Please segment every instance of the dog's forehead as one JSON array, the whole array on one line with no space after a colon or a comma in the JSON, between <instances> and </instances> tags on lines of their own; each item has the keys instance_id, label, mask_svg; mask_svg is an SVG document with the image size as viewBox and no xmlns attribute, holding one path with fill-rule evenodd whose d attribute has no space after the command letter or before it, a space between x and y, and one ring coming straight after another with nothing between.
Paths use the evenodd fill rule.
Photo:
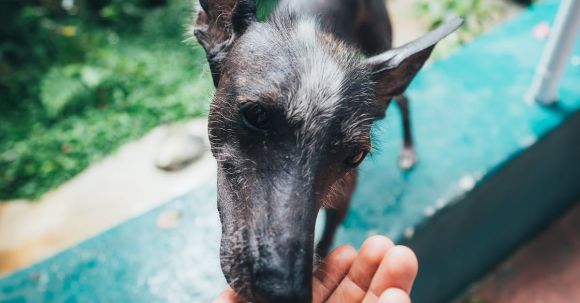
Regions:
<instances>
[{"instance_id":1,"label":"dog's forehead","mask_svg":"<svg viewBox=\"0 0 580 303\"><path fill-rule=\"evenodd\" d=\"M232 79L241 100L264 98L274 102L286 115L286 119L292 124L302 126L297 130L297 136L303 139L321 137L332 128L348 137L355 137L358 133L367 131L371 122L373 97L369 76L361 63L357 51L340 42L319 28L314 18L304 18L281 24L275 22L254 25L240 40L229 60L235 67L236 72Z\"/></svg>"},{"instance_id":2,"label":"dog's forehead","mask_svg":"<svg viewBox=\"0 0 580 303\"><path fill-rule=\"evenodd\" d=\"M255 24L239 40L230 59L231 64L235 65L238 72L237 81L243 81L247 79L266 83L271 82L280 85L277 81L290 81L295 84L295 77L308 78L316 84L327 86L334 83L339 84L343 79L346 72L360 64L355 51L319 29L316 19L312 18L301 18L293 21L286 20Z\"/></svg>"},{"instance_id":3,"label":"dog's forehead","mask_svg":"<svg viewBox=\"0 0 580 303\"><path fill-rule=\"evenodd\" d=\"M233 80L240 93L250 99L265 96L282 97L283 103L277 106L283 106L289 120L301 120L303 125L321 125L329 118L340 116L337 112L342 111L355 117L359 111L349 109L349 107L358 106L362 109L368 100L359 100L370 97L370 81L360 61L359 54L353 49L335 39L329 34L321 30L315 18L300 18L302 19L277 21L255 25L241 38L231 58L237 72Z\"/></svg>"},{"instance_id":4,"label":"dog's forehead","mask_svg":"<svg viewBox=\"0 0 580 303\"><path fill-rule=\"evenodd\" d=\"M293 30L295 46L297 50L296 69L299 75L295 88L292 92L288 109L290 115L297 116L311 115L316 116L332 115L332 111L338 108L341 101L345 100L343 89L346 76L350 67L346 64L349 58L343 55L344 50L332 48L334 41L330 39L324 41L325 35L316 30L316 25L313 19L306 19L298 22Z\"/></svg>"}]
</instances>

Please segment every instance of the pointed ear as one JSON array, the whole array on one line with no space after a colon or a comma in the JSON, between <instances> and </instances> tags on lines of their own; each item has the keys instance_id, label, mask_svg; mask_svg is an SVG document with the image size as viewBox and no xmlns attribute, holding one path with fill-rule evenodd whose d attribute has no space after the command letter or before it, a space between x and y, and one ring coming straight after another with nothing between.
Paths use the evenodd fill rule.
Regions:
<instances>
[{"instance_id":1,"label":"pointed ear","mask_svg":"<svg viewBox=\"0 0 580 303\"><path fill-rule=\"evenodd\" d=\"M441 40L459 28L463 22L463 18L456 17L424 36L397 48L395 48L375 56L366 59L365 63L371 71L373 80L377 83L378 95L381 101L387 103L394 97L403 93L410 83L429 57L436 44Z\"/></svg>"},{"instance_id":2,"label":"pointed ear","mask_svg":"<svg viewBox=\"0 0 580 303\"><path fill-rule=\"evenodd\" d=\"M199 0L200 6L198 16L195 24L193 30L194 35L205 50L210 67L214 83L217 88L220 79L222 63L229 51L235 40L242 35L251 24L256 21L256 0Z\"/></svg>"}]
</instances>

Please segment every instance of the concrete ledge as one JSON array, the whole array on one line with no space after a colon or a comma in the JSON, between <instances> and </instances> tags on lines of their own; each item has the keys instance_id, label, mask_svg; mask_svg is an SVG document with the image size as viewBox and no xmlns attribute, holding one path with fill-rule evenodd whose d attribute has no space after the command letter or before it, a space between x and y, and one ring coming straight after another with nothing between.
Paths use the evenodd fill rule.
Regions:
<instances>
[{"instance_id":1,"label":"concrete ledge","mask_svg":"<svg viewBox=\"0 0 580 303\"><path fill-rule=\"evenodd\" d=\"M539 142L495 172L484 178L477 187L452 206L445 209L435 215L418 228L414 237L404 242L415 250L421 263L421 273L418 277L414 290L414 302L446 302L464 290L471 283L479 279L505 257L577 202L580 195L580 112L578 112L555 131L543 138Z\"/></svg>"}]
</instances>

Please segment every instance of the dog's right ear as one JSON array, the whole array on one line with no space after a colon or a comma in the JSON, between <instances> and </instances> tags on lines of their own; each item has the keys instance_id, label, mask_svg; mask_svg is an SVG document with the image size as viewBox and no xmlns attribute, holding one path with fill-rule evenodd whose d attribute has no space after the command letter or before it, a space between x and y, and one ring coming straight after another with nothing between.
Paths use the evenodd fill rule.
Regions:
<instances>
[{"instance_id":1,"label":"dog's right ear","mask_svg":"<svg viewBox=\"0 0 580 303\"><path fill-rule=\"evenodd\" d=\"M205 50L210 67L214 84L217 87L220 80L222 64L235 40L242 35L251 24L256 21L256 0L199 0L200 6L199 13L193 31L194 35Z\"/></svg>"}]
</instances>

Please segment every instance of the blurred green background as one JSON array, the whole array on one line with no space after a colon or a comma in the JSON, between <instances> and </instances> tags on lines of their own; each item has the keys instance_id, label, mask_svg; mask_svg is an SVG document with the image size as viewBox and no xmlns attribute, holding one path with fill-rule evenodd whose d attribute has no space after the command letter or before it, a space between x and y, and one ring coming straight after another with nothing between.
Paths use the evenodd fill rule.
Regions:
<instances>
[{"instance_id":1,"label":"blurred green background","mask_svg":"<svg viewBox=\"0 0 580 303\"><path fill-rule=\"evenodd\" d=\"M213 89L203 50L185 33L192 19L192 0L1 0L0 13L0 201L21 198L34 199L74 176L94 162L111 153L123 143L141 136L157 125L205 115ZM418 16L430 27L438 26L450 13L466 16L468 21L458 36L438 52L445 53L484 31L485 24L502 10L501 1L465 0L413 0ZM276 0L259 0L261 17L265 16Z\"/></svg>"},{"instance_id":2,"label":"blurred green background","mask_svg":"<svg viewBox=\"0 0 580 303\"><path fill-rule=\"evenodd\" d=\"M212 88L202 49L184 42L186 25L192 16L192 0L55 0L23 1L3 0L0 16L0 31L2 38L0 45L0 200L15 198L35 198L77 174L93 162L112 152L122 143L140 136L158 124L203 115L206 111Z\"/></svg>"}]
</instances>

